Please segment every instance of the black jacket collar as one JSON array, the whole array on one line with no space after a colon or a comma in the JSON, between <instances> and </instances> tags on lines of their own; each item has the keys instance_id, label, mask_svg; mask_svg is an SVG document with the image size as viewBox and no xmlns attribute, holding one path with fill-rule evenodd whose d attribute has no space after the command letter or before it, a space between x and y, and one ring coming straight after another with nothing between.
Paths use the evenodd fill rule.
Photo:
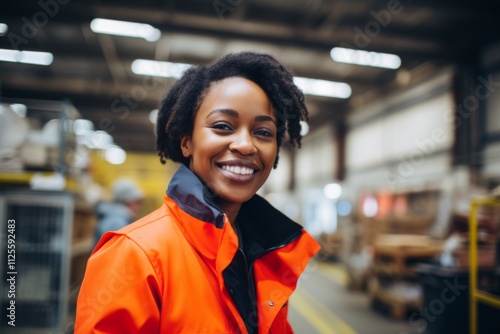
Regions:
<instances>
[{"instance_id":1,"label":"black jacket collar","mask_svg":"<svg viewBox=\"0 0 500 334\"><path fill-rule=\"evenodd\" d=\"M254 195L251 199L243 203L236 219L237 225L241 230L241 234L244 238L243 243L247 251L251 249L250 253L257 255L268 250L285 245L301 235L302 227L276 209L260 196ZM205 222L213 224L218 228L223 228L224 223L224 215L214 202L214 196L197 176L185 165L181 165L173 177L167 190L167 195L172 198L183 211L196 218Z\"/></svg>"}]
</instances>

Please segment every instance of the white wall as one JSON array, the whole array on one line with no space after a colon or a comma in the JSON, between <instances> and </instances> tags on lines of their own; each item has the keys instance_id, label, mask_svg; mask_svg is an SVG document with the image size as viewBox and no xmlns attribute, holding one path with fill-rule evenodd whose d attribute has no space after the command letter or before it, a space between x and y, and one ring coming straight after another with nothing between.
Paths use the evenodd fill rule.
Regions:
<instances>
[{"instance_id":1,"label":"white wall","mask_svg":"<svg viewBox=\"0 0 500 334\"><path fill-rule=\"evenodd\" d=\"M486 136L500 138L500 87L498 87L500 80L500 70L498 70L500 59L500 41L484 51L482 55L482 65L486 72L481 75L483 79L479 85L482 85L479 92L483 96L488 93L492 95L486 96L483 101L485 105L486 113L485 126ZM484 165L483 168L483 177L490 178L500 179L500 141L490 141L482 152ZM494 82L486 87L485 82ZM497 71L493 73L487 69L491 69L490 68Z\"/></svg>"},{"instance_id":2,"label":"white wall","mask_svg":"<svg viewBox=\"0 0 500 334\"><path fill-rule=\"evenodd\" d=\"M302 140L302 148L297 150L295 162L296 163L295 172L295 176L296 184L299 189L309 188L311 186L323 186L332 181L336 171L337 148L334 141L334 131L330 125L325 125L313 133L305 136Z\"/></svg>"},{"instance_id":3,"label":"white wall","mask_svg":"<svg viewBox=\"0 0 500 334\"><path fill-rule=\"evenodd\" d=\"M348 121L350 129L346 138L346 168L347 176L346 183L367 188L390 188L394 190L435 181L446 175L451 170L451 151L454 135L453 100L451 91L452 69L446 69L420 84L403 91L395 92L366 107L351 112Z\"/></svg>"},{"instance_id":4,"label":"white wall","mask_svg":"<svg viewBox=\"0 0 500 334\"><path fill-rule=\"evenodd\" d=\"M450 124L449 118L452 107L452 95L448 92L423 102L356 128L349 132L346 143L346 167L358 169L389 161L396 160L402 156L409 155L413 153L418 154L429 155L437 151L451 147L453 140L453 128Z\"/></svg>"},{"instance_id":5,"label":"white wall","mask_svg":"<svg viewBox=\"0 0 500 334\"><path fill-rule=\"evenodd\" d=\"M492 143L487 146L484 152L484 162L483 173L484 177L489 178L500 178L500 142L495 142L497 143Z\"/></svg>"},{"instance_id":6,"label":"white wall","mask_svg":"<svg viewBox=\"0 0 500 334\"><path fill-rule=\"evenodd\" d=\"M291 170L291 165L290 154L288 150L281 146L279 154L279 159L277 168L272 170L270 175L264 186L263 186L266 193L270 193L271 192L275 193L286 192L288 189Z\"/></svg>"}]
</instances>

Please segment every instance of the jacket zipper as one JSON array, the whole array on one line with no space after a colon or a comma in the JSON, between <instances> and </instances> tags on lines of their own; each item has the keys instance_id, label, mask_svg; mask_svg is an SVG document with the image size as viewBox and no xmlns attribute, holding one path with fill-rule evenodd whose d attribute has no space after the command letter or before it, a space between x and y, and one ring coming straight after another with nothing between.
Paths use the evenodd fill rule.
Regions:
<instances>
[{"instance_id":1,"label":"jacket zipper","mask_svg":"<svg viewBox=\"0 0 500 334\"><path fill-rule=\"evenodd\" d=\"M302 229L295 234L292 235L282 243L276 246L267 249L257 254L254 259L250 264L248 271L248 275L247 279L252 292L254 301L257 302L257 292L255 288L255 281L253 275L253 266L256 261L261 257L272 251L279 249L286 246L297 239L302 235ZM242 251L238 249L242 253L246 266L247 262L246 257ZM256 309L258 312L257 304ZM269 334L272 334L270 330Z\"/></svg>"}]
</instances>

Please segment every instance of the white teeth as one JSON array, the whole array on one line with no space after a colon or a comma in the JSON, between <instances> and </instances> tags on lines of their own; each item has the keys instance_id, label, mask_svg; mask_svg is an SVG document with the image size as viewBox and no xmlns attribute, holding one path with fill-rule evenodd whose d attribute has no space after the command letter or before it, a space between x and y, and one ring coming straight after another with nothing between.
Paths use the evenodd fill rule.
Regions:
<instances>
[{"instance_id":1,"label":"white teeth","mask_svg":"<svg viewBox=\"0 0 500 334\"><path fill-rule=\"evenodd\" d=\"M235 166L231 166L223 165L222 167L223 169L236 174L245 175L249 175L254 173L254 170L246 167Z\"/></svg>"}]
</instances>

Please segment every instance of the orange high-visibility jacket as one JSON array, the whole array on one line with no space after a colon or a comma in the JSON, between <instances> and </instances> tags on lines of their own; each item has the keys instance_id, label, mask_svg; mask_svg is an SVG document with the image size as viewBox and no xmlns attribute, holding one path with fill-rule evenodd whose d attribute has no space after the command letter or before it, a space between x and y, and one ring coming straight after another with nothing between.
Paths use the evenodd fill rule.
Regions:
<instances>
[{"instance_id":1,"label":"orange high-visibility jacket","mask_svg":"<svg viewBox=\"0 0 500 334\"><path fill-rule=\"evenodd\" d=\"M237 235L227 220L227 216L210 203L210 195L199 179L186 167L181 166L172 179L164 199L164 205L152 213L119 231L106 233L96 247L88 263L78 299L75 328L75 334L92 333L249 333L223 276L223 272L234 258L239 246ZM248 225L246 230L242 227L242 233L253 233L256 251L251 269L254 280L258 328L258 333L293 333L287 319L287 303L306 264L319 249L319 244L297 224L291 221L260 197L255 197L243 204L238 215Z\"/></svg>"}]
</instances>

